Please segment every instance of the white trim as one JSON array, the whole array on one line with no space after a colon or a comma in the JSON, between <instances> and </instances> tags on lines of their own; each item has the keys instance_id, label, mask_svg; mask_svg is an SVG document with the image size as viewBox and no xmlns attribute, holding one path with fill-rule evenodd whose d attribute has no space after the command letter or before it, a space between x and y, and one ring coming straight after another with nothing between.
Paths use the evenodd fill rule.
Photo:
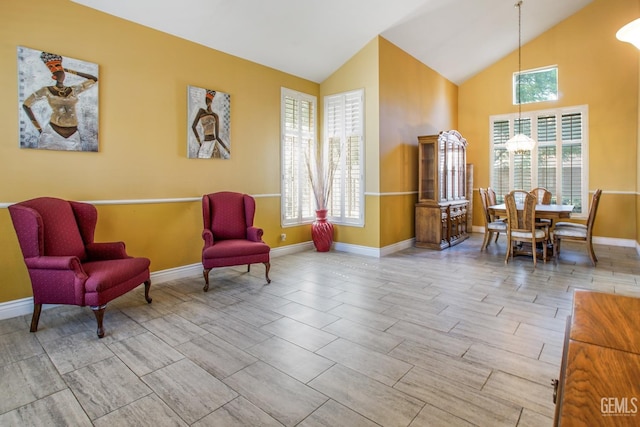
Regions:
<instances>
[{"instance_id":1,"label":"white trim","mask_svg":"<svg viewBox=\"0 0 640 427\"><path fill-rule=\"evenodd\" d=\"M375 193L364 193L367 195L374 195L382 197L390 196L407 195L417 195L419 191L407 191L405 192L395 192Z\"/></svg>"},{"instance_id":2,"label":"white trim","mask_svg":"<svg viewBox=\"0 0 640 427\"><path fill-rule=\"evenodd\" d=\"M415 239L413 238L381 248L376 248L358 245L336 242L332 247L337 251L361 255L374 257L378 258L386 256L404 249L406 249L414 246Z\"/></svg>"},{"instance_id":3,"label":"white trim","mask_svg":"<svg viewBox=\"0 0 640 427\"><path fill-rule=\"evenodd\" d=\"M200 202L202 197L189 197L185 198L172 198L150 199L130 199L83 201L89 203L96 205L121 205L144 204L180 203L191 202ZM384 197L388 196L411 195L417 194L417 191L407 191L405 192L387 192L383 193L377 192L365 192L365 196ZM603 190L603 194L632 195L640 198L640 192L636 191L610 190ZM252 194L251 196L255 198L266 198L281 197L281 193L270 193L268 194ZM0 202L0 209L5 208L18 202ZM477 192L479 188L474 188L473 191ZM589 190L590 195L595 191Z\"/></svg>"},{"instance_id":4,"label":"white trim","mask_svg":"<svg viewBox=\"0 0 640 427\"><path fill-rule=\"evenodd\" d=\"M612 246L623 247L630 247L635 248L638 243L631 239L614 238L608 237L603 237L593 236L592 239L594 244L599 244Z\"/></svg>"},{"instance_id":5,"label":"white trim","mask_svg":"<svg viewBox=\"0 0 640 427\"><path fill-rule=\"evenodd\" d=\"M33 313L33 297L26 298L0 303L0 320L11 318Z\"/></svg>"}]
</instances>

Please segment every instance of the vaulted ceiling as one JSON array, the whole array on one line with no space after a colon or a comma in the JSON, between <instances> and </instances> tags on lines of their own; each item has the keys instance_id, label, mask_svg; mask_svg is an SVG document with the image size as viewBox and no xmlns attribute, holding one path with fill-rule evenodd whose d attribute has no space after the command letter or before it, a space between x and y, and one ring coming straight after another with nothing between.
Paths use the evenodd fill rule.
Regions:
<instances>
[{"instance_id":1,"label":"vaulted ceiling","mask_svg":"<svg viewBox=\"0 0 640 427\"><path fill-rule=\"evenodd\" d=\"M458 85L516 49L518 45L518 11L514 4L516 0L252 0L131 0L125 1L103 0L71 0L77 3L257 63L319 83L323 81L374 38L380 35ZM593 0L525 0L522 5L522 43L528 42L589 4Z\"/></svg>"}]
</instances>

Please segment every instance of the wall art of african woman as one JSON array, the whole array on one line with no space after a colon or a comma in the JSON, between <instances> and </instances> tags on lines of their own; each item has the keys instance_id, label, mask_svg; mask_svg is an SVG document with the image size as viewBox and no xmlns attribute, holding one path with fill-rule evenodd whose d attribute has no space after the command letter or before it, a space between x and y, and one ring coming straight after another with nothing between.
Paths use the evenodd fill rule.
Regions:
<instances>
[{"instance_id":1,"label":"wall art of african woman","mask_svg":"<svg viewBox=\"0 0 640 427\"><path fill-rule=\"evenodd\" d=\"M187 151L188 158L208 158L229 159L231 154L230 147L230 95L218 91L188 86L188 121L187 140L188 144Z\"/></svg>"},{"instance_id":2,"label":"wall art of african woman","mask_svg":"<svg viewBox=\"0 0 640 427\"><path fill-rule=\"evenodd\" d=\"M62 56L55 53L22 47L18 47L17 57L18 61L19 93L19 135L21 148L56 150L98 152L98 65L96 64Z\"/></svg>"}]
</instances>

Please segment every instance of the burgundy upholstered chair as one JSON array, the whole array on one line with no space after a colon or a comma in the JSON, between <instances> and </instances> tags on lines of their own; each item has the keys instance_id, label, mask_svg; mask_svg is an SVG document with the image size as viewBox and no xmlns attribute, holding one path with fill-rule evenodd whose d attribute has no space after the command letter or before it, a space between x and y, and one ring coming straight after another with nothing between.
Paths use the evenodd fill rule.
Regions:
<instances>
[{"instance_id":1,"label":"burgundy upholstered chair","mask_svg":"<svg viewBox=\"0 0 640 427\"><path fill-rule=\"evenodd\" d=\"M255 200L250 195L233 192L218 192L202 196L202 203L204 228L202 235L204 242L202 253L203 273L205 281L204 291L208 291L209 285L209 273L212 268L242 265L247 264L249 272L252 263L263 263L266 268L266 281L270 283L269 275L270 265L270 247L262 241L263 230L253 226L255 210Z\"/></svg>"},{"instance_id":2,"label":"burgundy upholstered chair","mask_svg":"<svg viewBox=\"0 0 640 427\"><path fill-rule=\"evenodd\" d=\"M30 332L36 332L43 304L65 304L92 307L97 321L97 334L100 339L104 336L103 319L107 303L144 283L146 302L151 303L149 295L150 282L149 259L127 256L124 242L94 243L94 234L97 221L97 209L90 204L47 197L42 197L14 204L8 207L32 284L34 300L34 309Z\"/></svg>"}]
</instances>

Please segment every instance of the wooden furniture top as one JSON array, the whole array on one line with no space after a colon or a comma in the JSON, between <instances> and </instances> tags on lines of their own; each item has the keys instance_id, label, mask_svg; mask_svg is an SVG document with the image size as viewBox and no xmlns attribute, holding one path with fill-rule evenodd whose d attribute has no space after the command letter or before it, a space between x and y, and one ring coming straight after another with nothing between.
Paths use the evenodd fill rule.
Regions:
<instances>
[{"instance_id":1,"label":"wooden furniture top","mask_svg":"<svg viewBox=\"0 0 640 427\"><path fill-rule=\"evenodd\" d=\"M561 394L556 413L556 425L567 426L640 426L640 329L640 299L631 297L581 290L574 292L574 302L573 313L570 319L564 358L560 383Z\"/></svg>"},{"instance_id":2,"label":"wooden furniture top","mask_svg":"<svg viewBox=\"0 0 640 427\"><path fill-rule=\"evenodd\" d=\"M582 290L576 290L574 294L574 303L570 339L609 348L640 354L640 299L632 297Z\"/></svg>"},{"instance_id":3,"label":"wooden furniture top","mask_svg":"<svg viewBox=\"0 0 640 427\"><path fill-rule=\"evenodd\" d=\"M540 204L536 204L536 218L561 219L566 218L570 218L570 215L574 208L574 205L564 205L552 204L548 205ZM492 215L506 216L506 204L500 204L487 207ZM518 209L522 209L522 204L517 204Z\"/></svg>"}]
</instances>

